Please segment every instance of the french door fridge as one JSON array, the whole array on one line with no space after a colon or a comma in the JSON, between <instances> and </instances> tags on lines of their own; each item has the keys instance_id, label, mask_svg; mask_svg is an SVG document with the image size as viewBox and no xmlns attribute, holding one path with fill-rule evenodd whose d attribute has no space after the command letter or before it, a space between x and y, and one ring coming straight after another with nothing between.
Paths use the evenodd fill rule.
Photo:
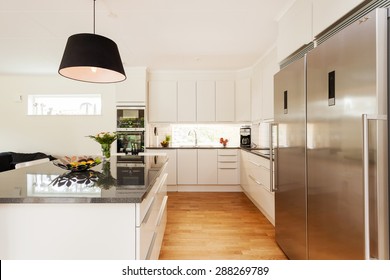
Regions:
<instances>
[{"instance_id":1,"label":"french door fridge","mask_svg":"<svg viewBox=\"0 0 390 280\"><path fill-rule=\"evenodd\" d=\"M276 238L278 243L290 259L389 259L388 152L387 106L388 102L387 41L387 9L377 9L342 30L312 50L301 60L289 65L275 76L275 120L278 130L278 144L275 157L276 173ZM298 66L304 78L295 79L295 84L290 85L291 75L297 75L294 71L288 70ZM293 87L302 87L306 87L303 98L294 92ZM287 78L282 75L293 71ZM301 105L295 100L302 100Z\"/></svg>"}]
</instances>

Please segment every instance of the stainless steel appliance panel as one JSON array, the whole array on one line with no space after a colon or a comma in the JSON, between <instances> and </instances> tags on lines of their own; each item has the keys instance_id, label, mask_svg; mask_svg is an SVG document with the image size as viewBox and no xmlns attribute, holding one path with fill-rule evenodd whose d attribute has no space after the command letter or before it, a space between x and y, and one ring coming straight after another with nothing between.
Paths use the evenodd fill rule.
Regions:
<instances>
[{"instance_id":1,"label":"stainless steel appliance panel","mask_svg":"<svg viewBox=\"0 0 390 280\"><path fill-rule=\"evenodd\" d=\"M305 62L305 57L294 62L283 69L274 76L274 111L277 130L276 148L274 152L275 162L275 184L276 188L275 197L275 218L276 240L279 245L285 253L291 259L307 259L306 232L306 181L305 168L306 164L305 159L306 139L306 108L305 83L306 79Z\"/></svg>"},{"instance_id":2,"label":"stainless steel appliance panel","mask_svg":"<svg viewBox=\"0 0 390 280\"><path fill-rule=\"evenodd\" d=\"M307 133L308 199L308 259L365 259L365 234L363 172L363 135L362 114L377 115L386 113L386 86L382 75L387 72L385 67L386 55L386 34L380 24L386 17L383 10L374 12L347 27L311 51L307 56ZM384 124L374 122L369 125L369 174L370 196L370 257L378 258L378 242L384 246L384 230L387 226L387 241L388 239L388 225L383 227L378 233L378 224L388 223L388 216L382 221L378 220L378 213L388 208L378 208L376 196L387 188L387 175L378 173L387 162L383 157L383 153L387 155L387 149L382 144ZM375 188L378 182L386 184ZM377 12L381 15L377 22ZM378 169L378 159L381 165ZM378 45L379 41L383 46Z\"/></svg>"}]
</instances>

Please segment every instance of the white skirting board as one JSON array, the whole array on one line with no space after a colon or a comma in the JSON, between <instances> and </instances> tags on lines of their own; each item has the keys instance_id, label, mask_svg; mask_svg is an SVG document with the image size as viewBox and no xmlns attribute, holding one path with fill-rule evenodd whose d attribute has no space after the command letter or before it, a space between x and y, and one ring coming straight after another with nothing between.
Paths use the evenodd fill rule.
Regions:
<instances>
[{"instance_id":1,"label":"white skirting board","mask_svg":"<svg viewBox=\"0 0 390 280\"><path fill-rule=\"evenodd\" d=\"M241 192L243 191L240 185L168 185L167 191L170 192Z\"/></svg>"}]
</instances>

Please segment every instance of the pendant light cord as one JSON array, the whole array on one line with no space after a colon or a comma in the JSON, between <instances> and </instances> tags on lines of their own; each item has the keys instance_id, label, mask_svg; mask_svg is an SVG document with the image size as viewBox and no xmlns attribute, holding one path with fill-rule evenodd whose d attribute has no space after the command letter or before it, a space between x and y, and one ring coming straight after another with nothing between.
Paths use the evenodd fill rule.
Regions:
<instances>
[{"instance_id":1,"label":"pendant light cord","mask_svg":"<svg viewBox=\"0 0 390 280\"><path fill-rule=\"evenodd\" d=\"M96 15L96 10L95 6L96 4L96 0L94 0L93 3L94 3L93 8L93 33L96 34L95 29L95 23L96 19L95 21Z\"/></svg>"}]
</instances>

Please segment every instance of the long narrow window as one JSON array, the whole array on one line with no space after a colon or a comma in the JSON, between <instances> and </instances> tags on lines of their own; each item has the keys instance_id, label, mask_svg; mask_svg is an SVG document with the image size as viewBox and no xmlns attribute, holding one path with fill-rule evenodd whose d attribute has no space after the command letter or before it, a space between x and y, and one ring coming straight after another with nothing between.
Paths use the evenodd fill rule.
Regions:
<instances>
[{"instance_id":1,"label":"long narrow window","mask_svg":"<svg viewBox=\"0 0 390 280\"><path fill-rule=\"evenodd\" d=\"M68 95L28 95L28 115L101 115L101 94L70 94Z\"/></svg>"}]
</instances>

